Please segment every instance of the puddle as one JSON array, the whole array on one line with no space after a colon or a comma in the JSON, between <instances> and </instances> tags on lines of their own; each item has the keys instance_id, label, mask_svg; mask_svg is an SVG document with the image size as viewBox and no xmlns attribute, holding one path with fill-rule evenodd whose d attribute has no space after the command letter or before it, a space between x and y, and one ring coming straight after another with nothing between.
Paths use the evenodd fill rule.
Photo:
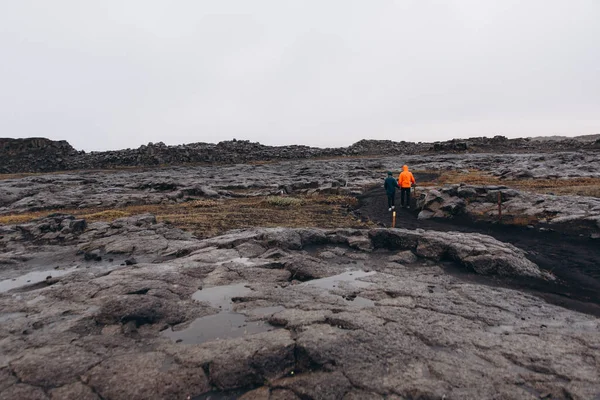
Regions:
<instances>
[{"instance_id":1,"label":"puddle","mask_svg":"<svg viewBox=\"0 0 600 400\"><path fill-rule=\"evenodd\" d=\"M250 288L245 287L245 283L211 287L196 291L192 296L193 299L198 301L211 303L210 305L223 311L230 311L232 308L231 298L233 297L246 295L251 292Z\"/></svg>"},{"instance_id":2,"label":"puddle","mask_svg":"<svg viewBox=\"0 0 600 400\"><path fill-rule=\"evenodd\" d=\"M175 341L179 341L185 344L199 344L218 339L223 339L238 338L250 334L254 334L273 330L277 328L263 321L248 322L246 316L235 312L221 312L221 313L199 318L192 322L189 327L180 331L173 331L171 330L163 331L163 334Z\"/></svg>"},{"instance_id":3,"label":"puddle","mask_svg":"<svg viewBox=\"0 0 600 400\"><path fill-rule=\"evenodd\" d=\"M249 317L232 311L233 304L231 301L232 297L244 295L252 291L246 287L244 282L239 284L212 287L197 291L192 298L198 301L207 302L212 306L221 309L220 313L198 318L191 323L187 328L175 332L171 328L161 333L175 341L187 344L199 344L218 339L238 338L250 334L254 334L273 330L277 328L264 321L248 321ZM267 316L283 309L279 306L252 309L247 311L255 316Z\"/></svg>"},{"instance_id":4,"label":"puddle","mask_svg":"<svg viewBox=\"0 0 600 400\"><path fill-rule=\"evenodd\" d=\"M348 282L353 288L368 288L373 283L360 281L357 279L373 275L377 272L373 271L368 272L361 270L352 270L340 274L325 278L317 279L302 283L301 285L310 286L315 286L323 289L330 290L338 288L340 283ZM344 300L347 304L363 308L366 307L371 307L375 305L375 302L366 298L358 296L348 296L346 297L342 296Z\"/></svg>"},{"instance_id":5,"label":"puddle","mask_svg":"<svg viewBox=\"0 0 600 400\"><path fill-rule=\"evenodd\" d=\"M353 271L347 271L343 273L336 275L324 278L316 279L306 282L305 282L300 285L308 285L330 290L338 287L338 282L351 282L353 287L362 288L367 288L373 284L369 282L358 281L357 279L373 275L377 272L373 271L367 272L360 270L355 270Z\"/></svg>"},{"instance_id":6,"label":"puddle","mask_svg":"<svg viewBox=\"0 0 600 400\"><path fill-rule=\"evenodd\" d=\"M0 293L6 292L6 291L24 286L30 285L38 283L45 281L48 276L50 276L54 278L62 276L74 271L78 267L72 267L67 269L61 270L56 270L34 271L20 276L16 278L0 281Z\"/></svg>"}]
</instances>

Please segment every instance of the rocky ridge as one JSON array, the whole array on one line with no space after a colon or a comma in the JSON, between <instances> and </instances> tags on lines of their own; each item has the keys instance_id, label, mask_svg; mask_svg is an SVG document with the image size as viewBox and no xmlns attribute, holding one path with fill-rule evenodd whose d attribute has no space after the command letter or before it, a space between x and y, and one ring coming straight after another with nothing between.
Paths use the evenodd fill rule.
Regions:
<instances>
[{"instance_id":1,"label":"rocky ridge","mask_svg":"<svg viewBox=\"0 0 600 400\"><path fill-rule=\"evenodd\" d=\"M600 239L600 199L595 197L575 196L562 196L528 193L502 186L449 185L441 188L420 188L420 193L417 199L417 206L420 211L419 219L436 218L451 218L461 216L467 216L473 220L486 221L496 221L500 220L508 224L526 225L543 229L551 228L557 230L564 229L596 239Z\"/></svg>"},{"instance_id":2,"label":"rocky ridge","mask_svg":"<svg viewBox=\"0 0 600 400\"><path fill-rule=\"evenodd\" d=\"M202 143L168 146L161 142L143 145L136 149L129 149L88 153L75 151L66 141L53 141L42 138L16 139L0 138L0 173L39 172L91 169L101 169L125 167L150 167L162 165L173 165L207 163L212 164L231 164L263 161L305 159L322 157L379 156L394 154L402 154L406 155L456 152L461 153L467 152L476 153L484 152L507 153L571 151L600 149L600 143L576 139L545 141L526 139L508 139L502 136L496 136L492 138L482 137L432 143L380 140L362 140L348 147L336 148L317 148L297 145L287 146L267 146L243 140L224 141L217 144Z\"/></svg>"},{"instance_id":3,"label":"rocky ridge","mask_svg":"<svg viewBox=\"0 0 600 400\"><path fill-rule=\"evenodd\" d=\"M526 399L551 398L591 399L600 395L600 319L551 305L531 294L474 283L448 272L445 261L484 274L510 274L541 280L553 278L527 259L521 250L483 235L394 229L355 230L291 229L249 229L202 241L145 215L103 223L86 223L63 214L31 223L2 227L0 243L2 247L1 274L13 276L0 284L0 398L41 399L142 399L183 398L235 389L241 399L479 399L483 398ZM211 337L202 327L217 326L220 320L224 328ZM230 328L230 319L239 320L243 329ZM28 271L30 283L20 277ZM48 253L58 255L49 262Z\"/></svg>"}]
</instances>

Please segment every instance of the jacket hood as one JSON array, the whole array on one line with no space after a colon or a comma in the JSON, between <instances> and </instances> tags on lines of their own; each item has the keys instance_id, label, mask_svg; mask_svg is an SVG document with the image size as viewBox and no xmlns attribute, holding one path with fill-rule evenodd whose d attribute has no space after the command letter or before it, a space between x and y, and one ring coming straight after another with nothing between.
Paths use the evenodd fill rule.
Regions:
<instances>
[{"instance_id":1,"label":"jacket hood","mask_svg":"<svg viewBox=\"0 0 600 400\"><path fill-rule=\"evenodd\" d=\"M409 166L405 165L401 168L403 168L403 171L408 171L408 167Z\"/></svg>"}]
</instances>

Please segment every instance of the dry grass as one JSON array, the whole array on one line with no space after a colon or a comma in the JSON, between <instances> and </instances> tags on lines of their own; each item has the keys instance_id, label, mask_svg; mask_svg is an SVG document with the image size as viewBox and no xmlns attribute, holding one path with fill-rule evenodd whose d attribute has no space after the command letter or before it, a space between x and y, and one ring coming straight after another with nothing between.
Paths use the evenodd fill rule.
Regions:
<instances>
[{"instance_id":1,"label":"dry grass","mask_svg":"<svg viewBox=\"0 0 600 400\"><path fill-rule=\"evenodd\" d=\"M268 205L278 207L292 207L296 208L301 206L304 204L304 200L300 198L294 197L273 196L269 196L264 200Z\"/></svg>"},{"instance_id":2,"label":"dry grass","mask_svg":"<svg viewBox=\"0 0 600 400\"><path fill-rule=\"evenodd\" d=\"M109 222L119 218L137 214L150 213L155 215L159 221L166 222L180 228L192 231L200 237L210 237L233 229L255 227L318 227L327 228L350 227L361 228L373 226L357 219L349 213L347 207L355 202L354 198L346 196L314 196L301 198L291 197L269 197L239 198L227 200L198 200L184 203L168 205L145 205L129 206L117 209L92 209L52 210L0 216L0 224L15 224L28 222L56 212L74 215L79 218L84 218L90 222L101 221ZM289 202L291 198L292 203L283 207L280 201Z\"/></svg>"},{"instance_id":3,"label":"dry grass","mask_svg":"<svg viewBox=\"0 0 600 400\"><path fill-rule=\"evenodd\" d=\"M417 173L439 175L435 179L428 181L417 183L421 186L429 186L451 184L457 184L462 183L474 185L481 185L500 184L500 180L496 177L486 172L475 170L469 170L468 172L450 171L446 171L442 172L438 171L414 171Z\"/></svg>"},{"instance_id":4,"label":"dry grass","mask_svg":"<svg viewBox=\"0 0 600 400\"><path fill-rule=\"evenodd\" d=\"M91 222L102 221L112 221L119 218L127 217L132 214L125 211L110 209L112 210L106 210L98 212L94 212L81 215L80 216Z\"/></svg>"},{"instance_id":5,"label":"dry grass","mask_svg":"<svg viewBox=\"0 0 600 400\"><path fill-rule=\"evenodd\" d=\"M208 199L199 199L197 200L193 200L182 204L180 205L184 207L195 208L207 208L218 207L220 204L220 202L216 200Z\"/></svg>"},{"instance_id":6,"label":"dry grass","mask_svg":"<svg viewBox=\"0 0 600 400\"><path fill-rule=\"evenodd\" d=\"M537 193L563 195L574 195L600 197L600 178L571 178L566 180L554 179L533 179L511 180L502 180L490 173L476 170L470 170L466 172L450 171L441 173L438 178L425 182L419 182L419 186L429 186L449 184L457 184L462 183L474 185L505 185L517 189ZM439 173L439 171L418 171L422 173Z\"/></svg>"},{"instance_id":7,"label":"dry grass","mask_svg":"<svg viewBox=\"0 0 600 400\"><path fill-rule=\"evenodd\" d=\"M517 215L519 216L515 216L503 217L503 223L512 225L521 226L526 226L538 223L539 222L538 218L534 217L535 216L521 215Z\"/></svg>"}]
</instances>

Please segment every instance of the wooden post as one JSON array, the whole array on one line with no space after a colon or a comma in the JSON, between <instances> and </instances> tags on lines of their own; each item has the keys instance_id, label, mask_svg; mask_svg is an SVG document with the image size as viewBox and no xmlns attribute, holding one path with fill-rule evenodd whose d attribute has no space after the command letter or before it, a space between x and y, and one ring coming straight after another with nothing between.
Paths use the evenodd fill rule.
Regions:
<instances>
[{"instance_id":1,"label":"wooden post","mask_svg":"<svg viewBox=\"0 0 600 400\"><path fill-rule=\"evenodd\" d=\"M501 203L502 205L501 193L502 192L498 191L498 220L500 221L502 217L502 210Z\"/></svg>"},{"instance_id":2,"label":"wooden post","mask_svg":"<svg viewBox=\"0 0 600 400\"><path fill-rule=\"evenodd\" d=\"M396 212L395 210L392 214L393 218L392 219L392 228L395 228L396 222Z\"/></svg>"}]
</instances>

